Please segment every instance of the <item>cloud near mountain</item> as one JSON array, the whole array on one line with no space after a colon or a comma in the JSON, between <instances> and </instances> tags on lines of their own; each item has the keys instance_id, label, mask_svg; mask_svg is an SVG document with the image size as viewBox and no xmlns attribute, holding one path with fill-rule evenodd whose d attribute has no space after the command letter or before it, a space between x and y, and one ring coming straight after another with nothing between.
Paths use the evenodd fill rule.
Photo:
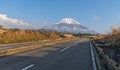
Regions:
<instances>
[{"instance_id":1,"label":"cloud near mountain","mask_svg":"<svg viewBox=\"0 0 120 70\"><path fill-rule=\"evenodd\" d=\"M27 23L17 19L8 17L6 14L0 14L0 25L3 25L3 27L8 28L22 28L30 26L31 25Z\"/></svg>"}]
</instances>

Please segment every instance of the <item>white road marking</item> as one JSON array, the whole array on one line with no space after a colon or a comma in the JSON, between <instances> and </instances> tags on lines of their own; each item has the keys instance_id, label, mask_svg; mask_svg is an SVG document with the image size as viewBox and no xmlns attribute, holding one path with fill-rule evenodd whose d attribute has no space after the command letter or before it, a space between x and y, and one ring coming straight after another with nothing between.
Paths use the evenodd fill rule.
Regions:
<instances>
[{"instance_id":1,"label":"white road marking","mask_svg":"<svg viewBox=\"0 0 120 70\"><path fill-rule=\"evenodd\" d=\"M28 65L27 67L20 69L23 70L27 70L35 65L33 64Z\"/></svg>"},{"instance_id":2,"label":"white road marking","mask_svg":"<svg viewBox=\"0 0 120 70\"><path fill-rule=\"evenodd\" d=\"M72 46L69 46L65 48L60 50L62 52L70 48Z\"/></svg>"},{"instance_id":3,"label":"white road marking","mask_svg":"<svg viewBox=\"0 0 120 70\"><path fill-rule=\"evenodd\" d=\"M90 42L91 52L93 65L93 69L96 70L97 70L95 60L95 58L92 45L91 40Z\"/></svg>"}]
</instances>

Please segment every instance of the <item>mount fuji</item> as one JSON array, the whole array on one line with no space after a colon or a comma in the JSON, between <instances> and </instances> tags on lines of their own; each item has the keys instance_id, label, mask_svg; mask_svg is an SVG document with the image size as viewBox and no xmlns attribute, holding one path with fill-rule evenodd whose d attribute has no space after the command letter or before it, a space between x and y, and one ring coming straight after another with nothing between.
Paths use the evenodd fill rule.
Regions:
<instances>
[{"instance_id":1,"label":"mount fuji","mask_svg":"<svg viewBox=\"0 0 120 70\"><path fill-rule=\"evenodd\" d=\"M77 34L80 33L92 34L96 34L97 32L94 31L89 29L88 28L83 26L78 22L75 20L71 18L63 18L63 19L53 25L42 28L42 30L49 30L47 31L52 30L57 30L58 32L67 33Z\"/></svg>"}]
</instances>

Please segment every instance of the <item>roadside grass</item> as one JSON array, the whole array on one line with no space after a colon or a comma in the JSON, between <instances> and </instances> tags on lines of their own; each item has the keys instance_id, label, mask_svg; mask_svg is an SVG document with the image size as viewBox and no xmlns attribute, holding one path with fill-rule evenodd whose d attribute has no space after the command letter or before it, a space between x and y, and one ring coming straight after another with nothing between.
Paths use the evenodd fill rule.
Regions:
<instances>
[{"instance_id":1,"label":"roadside grass","mask_svg":"<svg viewBox=\"0 0 120 70\"><path fill-rule=\"evenodd\" d=\"M50 40L61 39L62 38L61 34L56 31L46 32L48 31L41 32L43 31L35 30L27 30L13 29L14 30L7 29L9 30L5 30L7 31L3 33L0 33L0 44L16 43L20 43L27 42L37 41L42 40L40 41L45 40Z\"/></svg>"}]
</instances>

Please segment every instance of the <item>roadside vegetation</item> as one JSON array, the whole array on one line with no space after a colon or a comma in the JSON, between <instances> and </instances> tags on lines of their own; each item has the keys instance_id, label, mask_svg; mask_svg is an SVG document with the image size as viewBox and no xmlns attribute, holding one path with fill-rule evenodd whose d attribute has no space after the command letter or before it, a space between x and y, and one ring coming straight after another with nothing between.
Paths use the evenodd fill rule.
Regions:
<instances>
[{"instance_id":1,"label":"roadside vegetation","mask_svg":"<svg viewBox=\"0 0 120 70\"><path fill-rule=\"evenodd\" d=\"M98 47L100 47L104 53L105 54L100 56L104 56L102 58L107 61L106 66L108 62L109 65L108 68L109 66L115 69L116 70L117 70L117 67L119 70L120 66L120 31L114 30L112 30L112 33L107 35L100 35L96 37L95 42L96 43Z\"/></svg>"},{"instance_id":2,"label":"roadside vegetation","mask_svg":"<svg viewBox=\"0 0 120 70\"><path fill-rule=\"evenodd\" d=\"M106 35L102 37L100 36L96 37L99 39L96 39L96 42L104 44L108 44L113 47L115 48L119 48L120 50L120 31L113 30L112 34Z\"/></svg>"},{"instance_id":3,"label":"roadside vegetation","mask_svg":"<svg viewBox=\"0 0 120 70\"><path fill-rule=\"evenodd\" d=\"M37 30L27 30L13 29L7 29L5 30L4 28L5 32L1 33L0 34L0 42L1 44L10 43L16 43L29 42L34 41L38 41L42 40L40 41L45 40L50 40L61 39L62 37L62 35L56 31L50 31L52 32L44 31L44 32Z\"/></svg>"}]
</instances>

